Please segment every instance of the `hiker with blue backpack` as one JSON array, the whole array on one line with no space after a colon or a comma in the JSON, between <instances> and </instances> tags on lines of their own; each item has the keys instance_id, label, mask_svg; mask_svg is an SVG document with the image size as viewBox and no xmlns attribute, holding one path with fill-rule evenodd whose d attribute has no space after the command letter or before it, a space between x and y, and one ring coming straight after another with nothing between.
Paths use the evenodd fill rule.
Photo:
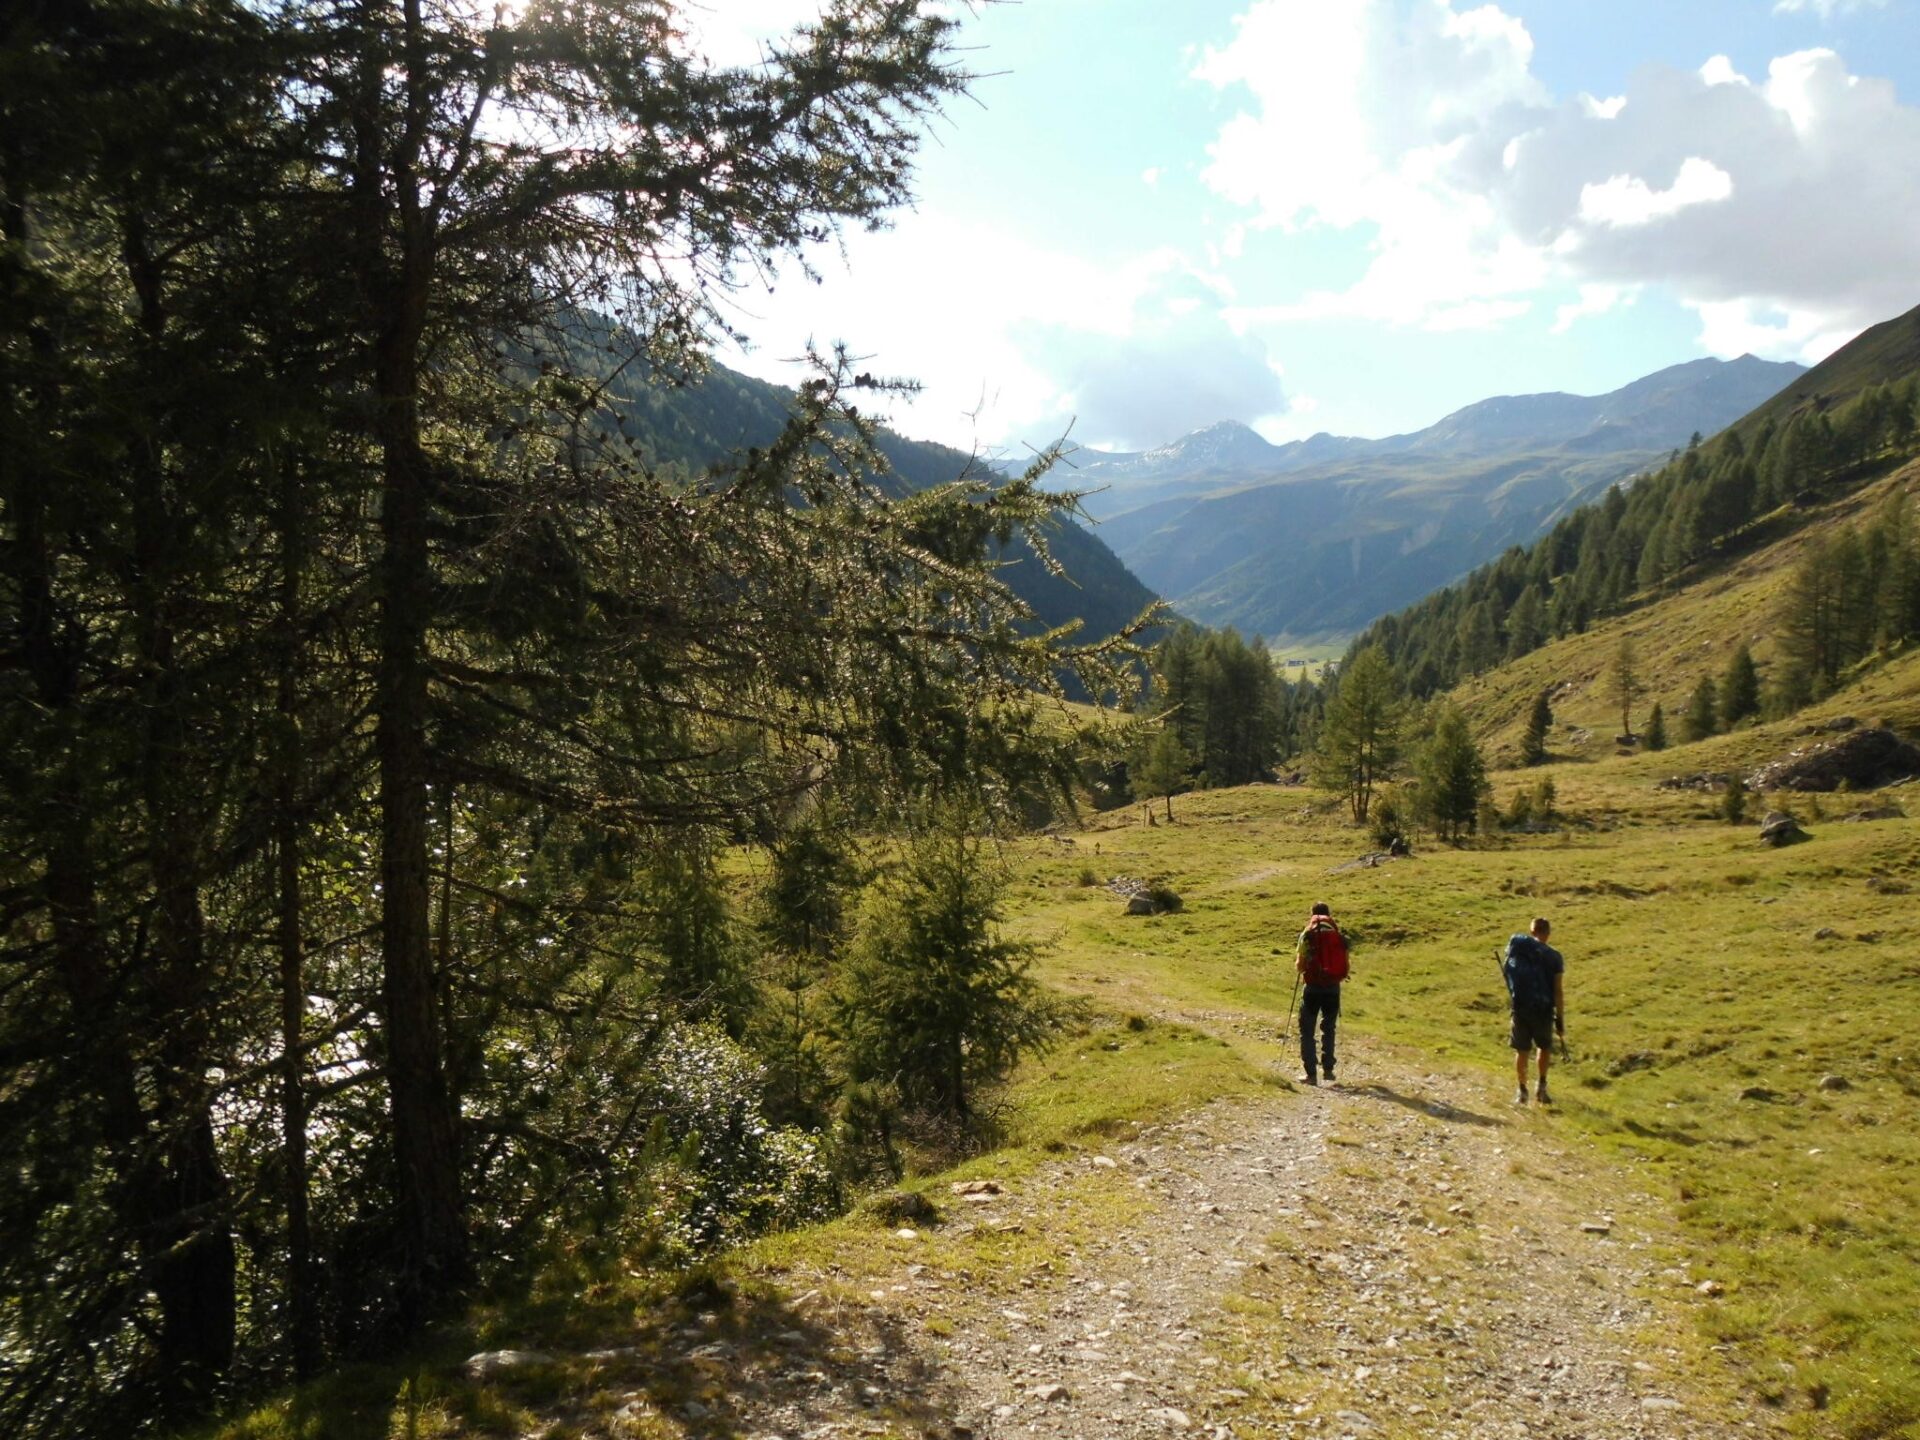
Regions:
<instances>
[{"instance_id":1,"label":"hiker with blue backpack","mask_svg":"<svg viewBox=\"0 0 1920 1440\"><path fill-rule=\"evenodd\" d=\"M1297 989L1301 990L1299 1035L1304 1084L1317 1085L1321 1074L1329 1083L1335 1079L1335 1034L1340 1011L1341 983L1348 977L1348 944L1324 901L1312 904L1309 920L1296 945ZM1320 1027L1319 1063L1316 1068L1315 1041L1316 1019Z\"/></svg>"},{"instance_id":2,"label":"hiker with blue backpack","mask_svg":"<svg viewBox=\"0 0 1920 1440\"><path fill-rule=\"evenodd\" d=\"M1515 1053L1517 1087L1514 1104L1524 1106L1528 1099L1528 1053L1536 1050L1538 1078L1534 1098L1539 1105L1552 1104L1548 1088L1548 1076L1555 1033L1564 1038L1564 960L1559 952L1546 943L1552 927L1542 916L1531 921L1528 933L1513 935L1508 942L1501 967L1509 993L1512 1022L1510 1044Z\"/></svg>"}]
</instances>

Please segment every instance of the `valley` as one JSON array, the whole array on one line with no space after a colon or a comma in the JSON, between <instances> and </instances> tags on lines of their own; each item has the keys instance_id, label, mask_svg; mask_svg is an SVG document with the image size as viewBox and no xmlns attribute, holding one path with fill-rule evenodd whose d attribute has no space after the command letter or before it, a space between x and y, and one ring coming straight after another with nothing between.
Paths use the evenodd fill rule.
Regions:
<instances>
[{"instance_id":1,"label":"valley","mask_svg":"<svg viewBox=\"0 0 1920 1440\"><path fill-rule=\"evenodd\" d=\"M1071 457L1073 484L1106 487L1086 501L1099 535L1140 578L1191 620L1266 636L1344 636L1458 578L1513 544L1528 542L1568 509L1596 498L1609 485L1661 464L1694 433L1712 434L1749 413L1803 373L1798 365L1763 362L1750 356L1731 362L1700 360L1669 368L1604 396L1534 395L1490 399L1452 414L1423 431L1376 440L1326 436L1274 447L1243 426L1216 425L1154 452L1110 457L1084 450Z\"/></svg>"}]
</instances>

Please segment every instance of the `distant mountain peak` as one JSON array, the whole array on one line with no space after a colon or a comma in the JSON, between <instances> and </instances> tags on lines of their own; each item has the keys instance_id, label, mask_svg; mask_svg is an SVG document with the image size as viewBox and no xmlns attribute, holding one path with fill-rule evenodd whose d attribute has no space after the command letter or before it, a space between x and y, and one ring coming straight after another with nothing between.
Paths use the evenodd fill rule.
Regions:
<instances>
[{"instance_id":1,"label":"distant mountain peak","mask_svg":"<svg viewBox=\"0 0 1920 1440\"><path fill-rule=\"evenodd\" d=\"M1266 635L1354 631L1464 573L1510 544L1525 543L1569 504L1656 463L1695 431L1709 435L1745 415L1802 374L1801 367L1749 357L1740 361L1701 358L1674 365L1597 397L1558 392L1494 396L1455 410L1424 430L1372 441L1322 435L1282 446L1266 446L1242 426L1216 425L1100 474L1112 546L1136 573L1191 619ZM1249 452L1267 459L1232 463Z\"/></svg>"},{"instance_id":2,"label":"distant mountain peak","mask_svg":"<svg viewBox=\"0 0 1920 1440\"><path fill-rule=\"evenodd\" d=\"M1270 458L1274 447L1250 427L1238 421L1222 420L1190 433L1166 445L1147 452L1142 458L1153 463L1184 462L1191 464L1227 465L1258 464Z\"/></svg>"}]
</instances>

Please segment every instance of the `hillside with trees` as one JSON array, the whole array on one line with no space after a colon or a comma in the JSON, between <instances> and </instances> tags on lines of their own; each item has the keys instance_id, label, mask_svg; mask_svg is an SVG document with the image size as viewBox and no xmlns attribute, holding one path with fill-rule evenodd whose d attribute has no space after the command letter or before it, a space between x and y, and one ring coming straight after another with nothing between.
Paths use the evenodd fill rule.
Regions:
<instances>
[{"instance_id":1,"label":"hillside with trees","mask_svg":"<svg viewBox=\"0 0 1920 1440\"><path fill-rule=\"evenodd\" d=\"M602 422L650 468L689 477L709 467L736 466L747 453L777 443L797 399L792 390L739 373L702 355L696 364L658 368L632 360L634 339L604 321L582 322L563 341L570 363L601 385ZM1001 577L1045 629L1078 623L1082 640L1106 638L1124 631L1156 598L1092 531L1064 512L1044 521L1045 557L1021 534L993 542L992 555L1004 566ZM873 479L887 493L899 498L967 478L996 482L1004 472L994 461L879 427L871 442L886 464ZM1049 472L1050 489L1079 490L1083 481L1067 464ZM537 373L540 358L528 354L522 362ZM628 359L612 367L605 362L608 354Z\"/></svg>"},{"instance_id":2,"label":"hillside with trees","mask_svg":"<svg viewBox=\"0 0 1920 1440\"><path fill-rule=\"evenodd\" d=\"M1844 501L1893 471L1920 447L1920 371L1915 371L1920 310L1874 328L1824 363L1795 387L1822 398L1783 413L1771 404L1708 441L1696 440L1663 467L1571 513L1529 548L1516 547L1463 581L1376 623L1357 640L1355 650L1377 644L1399 669L1415 697L1432 695L1684 586L1799 532L1835 501ZM1901 504L1893 503L1856 529L1824 540L1795 571L1802 599L1781 612L1792 663L1774 676L1776 710L1831 690L1843 669L1877 647L1904 644L1913 634L1910 523Z\"/></svg>"}]
</instances>

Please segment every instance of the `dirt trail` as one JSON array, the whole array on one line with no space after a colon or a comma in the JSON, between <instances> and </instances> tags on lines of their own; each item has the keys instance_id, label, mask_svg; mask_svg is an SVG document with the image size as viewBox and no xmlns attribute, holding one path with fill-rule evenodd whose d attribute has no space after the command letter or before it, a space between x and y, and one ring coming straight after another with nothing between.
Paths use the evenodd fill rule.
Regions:
<instances>
[{"instance_id":1,"label":"dirt trail","mask_svg":"<svg viewBox=\"0 0 1920 1440\"><path fill-rule=\"evenodd\" d=\"M1685 1310L1714 1300L1661 1255L1665 1220L1656 1201L1548 1114L1508 1107L1486 1079L1414 1068L1361 1041L1336 1085L1210 1108L1038 1173L987 1203L953 1205L950 1223L1063 1239L1053 1273L964 1284L914 1256L913 1237L876 1236L901 1254L897 1272L867 1266L859 1299L830 1298L833 1275L785 1274L792 1294L816 1279L824 1288L793 1302L787 1348L720 1344L715 1384L693 1408L695 1433L818 1440L831 1435L999 1437L1282 1436L1560 1437L1564 1440L1753 1435L1768 1427L1733 1400L1724 1376L1703 1375ZM1116 1213L1130 1216L1118 1227L1075 1225L1076 1212Z\"/></svg>"}]
</instances>

